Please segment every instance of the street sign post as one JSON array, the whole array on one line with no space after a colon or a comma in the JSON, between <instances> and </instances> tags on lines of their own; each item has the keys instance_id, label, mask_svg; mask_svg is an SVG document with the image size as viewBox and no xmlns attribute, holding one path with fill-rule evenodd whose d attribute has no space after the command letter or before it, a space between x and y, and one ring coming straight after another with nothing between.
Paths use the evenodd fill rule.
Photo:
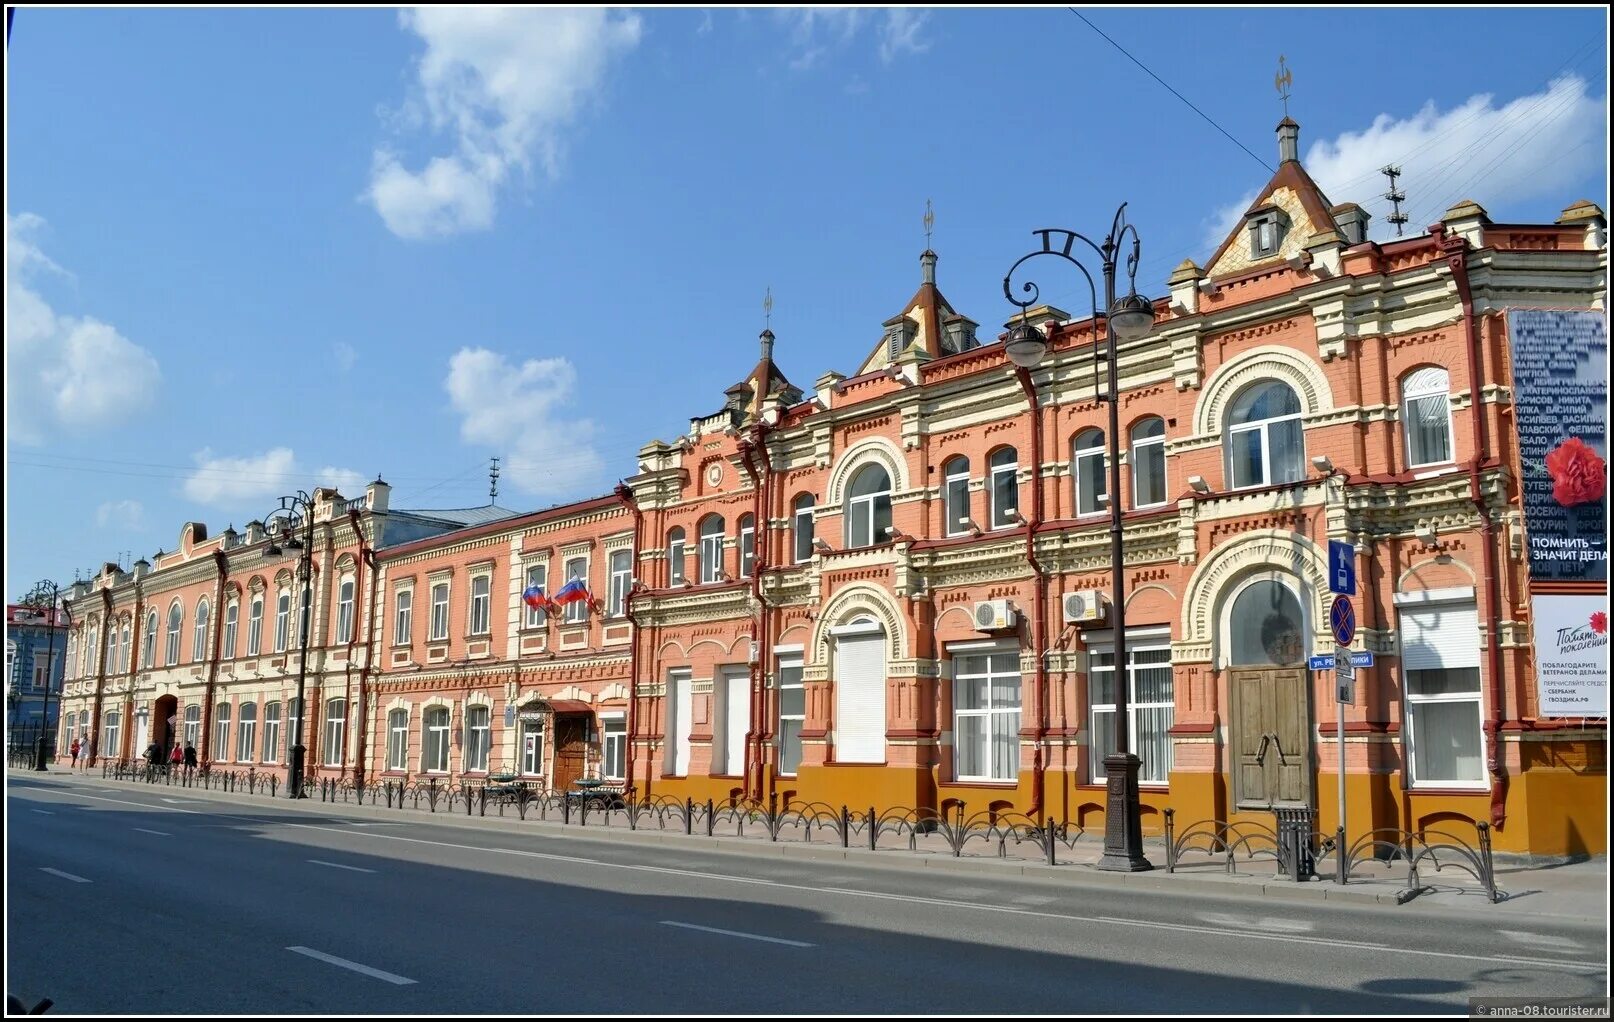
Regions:
<instances>
[{"instance_id":1,"label":"street sign post","mask_svg":"<svg viewBox=\"0 0 1614 1022\"><path fill-rule=\"evenodd\" d=\"M1330 592L1343 595L1356 595L1355 553L1354 546L1349 542L1337 540L1329 540L1329 580Z\"/></svg>"},{"instance_id":2,"label":"street sign post","mask_svg":"<svg viewBox=\"0 0 1614 1022\"><path fill-rule=\"evenodd\" d=\"M1334 668L1334 659L1332 655L1326 654L1312 655L1308 661L1308 666L1310 670L1317 671L1332 671Z\"/></svg>"},{"instance_id":3,"label":"street sign post","mask_svg":"<svg viewBox=\"0 0 1614 1022\"><path fill-rule=\"evenodd\" d=\"M1354 705L1354 680L1336 679L1336 701L1342 705Z\"/></svg>"},{"instance_id":4,"label":"street sign post","mask_svg":"<svg viewBox=\"0 0 1614 1022\"><path fill-rule=\"evenodd\" d=\"M1354 609L1348 596L1335 596L1330 612L1330 626L1337 643L1341 646L1349 646L1355 635L1356 624Z\"/></svg>"},{"instance_id":5,"label":"street sign post","mask_svg":"<svg viewBox=\"0 0 1614 1022\"><path fill-rule=\"evenodd\" d=\"M1335 672L1339 681L1354 681L1354 667L1352 653L1349 649L1338 649L1334 655L1333 662Z\"/></svg>"}]
</instances>

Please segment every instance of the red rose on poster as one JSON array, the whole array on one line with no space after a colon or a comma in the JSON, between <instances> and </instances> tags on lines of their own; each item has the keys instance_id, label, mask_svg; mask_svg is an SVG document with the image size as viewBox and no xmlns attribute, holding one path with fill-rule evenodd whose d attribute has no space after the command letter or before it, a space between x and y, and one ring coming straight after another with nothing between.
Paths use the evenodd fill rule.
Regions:
<instances>
[{"instance_id":1,"label":"red rose on poster","mask_svg":"<svg viewBox=\"0 0 1614 1022\"><path fill-rule=\"evenodd\" d=\"M1561 506L1570 507L1599 500L1604 496L1606 489L1606 469L1604 459L1578 438L1572 437L1562 443L1545 458L1545 466L1553 482L1553 497Z\"/></svg>"},{"instance_id":2,"label":"red rose on poster","mask_svg":"<svg viewBox=\"0 0 1614 1022\"><path fill-rule=\"evenodd\" d=\"M1602 611L1595 611L1590 615L1589 624L1592 631L1596 634L1602 634L1607 631L1608 621L1608 616L1606 612Z\"/></svg>"}]
</instances>

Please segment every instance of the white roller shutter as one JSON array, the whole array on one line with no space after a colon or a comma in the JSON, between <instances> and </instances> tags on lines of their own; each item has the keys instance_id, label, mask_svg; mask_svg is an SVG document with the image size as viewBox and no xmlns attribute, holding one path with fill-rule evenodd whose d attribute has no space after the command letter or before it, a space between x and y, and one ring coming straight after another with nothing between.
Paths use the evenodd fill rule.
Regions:
<instances>
[{"instance_id":1,"label":"white roller shutter","mask_svg":"<svg viewBox=\"0 0 1614 1022\"><path fill-rule=\"evenodd\" d=\"M725 736L724 760L726 765L724 773L738 776L744 772L744 755L745 735L749 725L749 675L744 672L730 672L726 679Z\"/></svg>"},{"instance_id":2,"label":"white roller shutter","mask_svg":"<svg viewBox=\"0 0 1614 1022\"><path fill-rule=\"evenodd\" d=\"M839 636L836 643L835 668L836 711L834 729L834 758L836 762L881 763L885 761L886 701L885 695L886 667L884 634L877 632L872 634Z\"/></svg>"},{"instance_id":3,"label":"white roller shutter","mask_svg":"<svg viewBox=\"0 0 1614 1022\"><path fill-rule=\"evenodd\" d=\"M691 757L692 693L692 680L689 674L674 674L669 680L674 689L672 730L674 737L674 753L673 774L682 776L688 773Z\"/></svg>"},{"instance_id":4,"label":"white roller shutter","mask_svg":"<svg viewBox=\"0 0 1614 1022\"><path fill-rule=\"evenodd\" d=\"M1402 606L1400 613L1402 666L1407 670L1480 667L1480 641L1476 606L1472 603L1443 603L1414 608Z\"/></svg>"}]
</instances>

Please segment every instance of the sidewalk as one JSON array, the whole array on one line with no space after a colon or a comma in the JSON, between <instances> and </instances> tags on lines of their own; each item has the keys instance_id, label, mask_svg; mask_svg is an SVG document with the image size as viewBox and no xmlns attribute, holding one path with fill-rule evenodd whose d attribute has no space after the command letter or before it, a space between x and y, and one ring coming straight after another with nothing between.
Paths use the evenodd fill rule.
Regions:
<instances>
[{"instance_id":1,"label":"sidewalk","mask_svg":"<svg viewBox=\"0 0 1614 1022\"><path fill-rule=\"evenodd\" d=\"M430 813L425 802L400 808L373 803L298 801L258 794L100 778L99 773L76 774L53 766L48 778L136 795L160 793L228 804L252 805L323 816L371 816L487 828L504 832L539 832L542 836L655 844L712 852L841 861L862 866L908 870L922 869L1063 881L1080 885L1115 886L1159 893L1182 892L1365 905L1406 906L1406 910L1454 909L1500 921L1512 916L1541 916L1607 924L1607 856L1576 863L1541 867L1498 861L1494 869L1503 900L1493 906L1474 877L1456 868L1436 870L1427 862L1420 866L1421 892L1409 899L1405 862L1365 867L1344 886L1333 882L1331 860L1320 864L1324 878L1299 884L1279 876L1271 858L1238 858L1230 874L1224 858L1185 852L1174 873L1167 873L1164 840L1146 837L1143 851L1155 870L1131 874L1100 871L1095 866L1102 852L1103 833L1086 833L1056 848L1056 865L1048 866L1043 849L1031 841L1006 839L1000 857L997 839L970 838L956 854L943 835L882 832L873 851L865 834L858 834L843 848L836 828L784 826L772 841L764 822L718 817L710 838L700 818L686 836L681 816L639 818L637 828L630 828L623 814L591 812L585 824L574 810L570 824L562 823L558 807L533 805L522 820L514 806L487 806L487 814L466 813L463 801ZM45 778L27 771L18 777Z\"/></svg>"}]
</instances>

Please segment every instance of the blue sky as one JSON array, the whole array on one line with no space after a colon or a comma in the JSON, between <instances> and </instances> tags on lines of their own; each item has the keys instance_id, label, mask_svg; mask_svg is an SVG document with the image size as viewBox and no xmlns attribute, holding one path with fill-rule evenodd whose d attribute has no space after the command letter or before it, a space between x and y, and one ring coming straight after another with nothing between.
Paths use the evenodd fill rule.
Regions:
<instances>
[{"instance_id":1,"label":"blue sky","mask_svg":"<svg viewBox=\"0 0 1614 1022\"><path fill-rule=\"evenodd\" d=\"M940 287L988 335L1008 317L999 281L1040 225L1101 233L1121 200L1144 238L1142 286L1157 295L1176 262L1207 259L1225 225L1271 174L1066 9L444 10L34 10L19 12L6 62L7 357L6 588L13 598L38 579L174 547L183 521L242 527L288 490L385 476L400 507L453 507L487 502L486 458L505 458L500 504L525 509L597 493L633 472L640 444L679 433L754 364L764 290L772 287L778 363L804 389L828 368L850 373L918 282L925 200L934 200ZM1275 163L1276 58L1286 56L1305 162L1332 198L1386 213L1377 166L1400 161L1414 226L1470 195L1500 220L1547 221L1582 196L1606 204L1606 22L1603 10L1080 10L1269 165ZM1054 303L1081 315L1073 279L1047 289Z\"/></svg>"}]
</instances>

